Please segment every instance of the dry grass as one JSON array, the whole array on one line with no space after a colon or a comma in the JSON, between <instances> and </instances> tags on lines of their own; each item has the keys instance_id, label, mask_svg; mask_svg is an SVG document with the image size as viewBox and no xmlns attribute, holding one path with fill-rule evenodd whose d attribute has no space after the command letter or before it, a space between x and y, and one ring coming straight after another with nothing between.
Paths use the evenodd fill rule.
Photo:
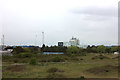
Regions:
<instances>
[{"instance_id":1,"label":"dry grass","mask_svg":"<svg viewBox=\"0 0 120 80\"><path fill-rule=\"evenodd\" d=\"M105 66L95 67L91 68L87 70L86 71L93 74L98 75L103 75L103 73L109 73L109 74L114 72L117 71L118 71L118 66L106 65Z\"/></svg>"},{"instance_id":2,"label":"dry grass","mask_svg":"<svg viewBox=\"0 0 120 80\"><path fill-rule=\"evenodd\" d=\"M26 66L24 65L13 65L9 66L3 70L5 71L18 72L24 72L26 70Z\"/></svg>"}]
</instances>

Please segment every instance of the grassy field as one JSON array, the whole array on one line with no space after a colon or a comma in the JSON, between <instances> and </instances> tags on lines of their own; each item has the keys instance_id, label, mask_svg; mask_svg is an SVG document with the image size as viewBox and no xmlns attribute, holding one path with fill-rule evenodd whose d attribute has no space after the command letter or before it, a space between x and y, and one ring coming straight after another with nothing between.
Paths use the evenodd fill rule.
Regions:
<instances>
[{"instance_id":1,"label":"grassy field","mask_svg":"<svg viewBox=\"0 0 120 80\"><path fill-rule=\"evenodd\" d=\"M86 78L117 78L118 76L118 60L117 56L119 55L109 54L103 54L104 58L102 59L101 60L99 54L94 54L90 53L92 54L88 54L85 56L76 56L75 58L79 60L75 60L71 58L71 60L66 60L63 62L42 62L38 61L38 64L36 65L31 65L28 63L16 63L3 61L3 78L49 78L53 77L60 78L81 78L79 77L84 76ZM50 69L53 68L57 68L57 71L52 72L48 72L49 68ZM37 59L39 60L39 58Z\"/></svg>"}]
</instances>

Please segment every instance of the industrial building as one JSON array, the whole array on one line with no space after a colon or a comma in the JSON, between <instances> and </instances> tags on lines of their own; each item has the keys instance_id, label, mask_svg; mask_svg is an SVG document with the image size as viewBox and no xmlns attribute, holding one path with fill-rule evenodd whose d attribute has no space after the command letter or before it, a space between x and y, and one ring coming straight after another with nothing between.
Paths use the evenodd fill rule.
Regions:
<instances>
[{"instance_id":1,"label":"industrial building","mask_svg":"<svg viewBox=\"0 0 120 80\"><path fill-rule=\"evenodd\" d=\"M60 41L62 42L59 41L58 44L58 46L68 46L66 47L73 46L79 46L80 45L79 40L79 39L73 37L67 42Z\"/></svg>"},{"instance_id":2,"label":"industrial building","mask_svg":"<svg viewBox=\"0 0 120 80\"><path fill-rule=\"evenodd\" d=\"M70 46L79 46L80 44L79 43L79 39L73 37L69 40Z\"/></svg>"},{"instance_id":3,"label":"industrial building","mask_svg":"<svg viewBox=\"0 0 120 80\"><path fill-rule=\"evenodd\" d=\"M70 45L70 43L68 42L63 42L63 46L65 46L69 47Z\"/></svg>"}]
</instances>

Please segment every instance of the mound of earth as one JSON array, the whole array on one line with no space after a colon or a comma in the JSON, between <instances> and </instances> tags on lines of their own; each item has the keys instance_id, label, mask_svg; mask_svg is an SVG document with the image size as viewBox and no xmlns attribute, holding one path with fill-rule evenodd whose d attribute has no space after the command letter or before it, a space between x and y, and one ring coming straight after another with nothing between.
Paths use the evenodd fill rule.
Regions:
<instances>
[{"instance_id":1,"label":"mound of earth","mask_svg":"<svg viewBox=\"0 0 120 80\"><path fill-rule=\"evenodd\" d=\"M118 71L118 66L107 65L105 66L97 67L91 68L85 71L87 72L95 74L101 74L110 72L117 71Z\"/></svg>"},{"instance_id":2,"label":"mound of earth","mask_svg":"<svg viewBox=\"0 0 120 80\"><path fill-rule=\"evenodd\" d=\"M21 72L26 70L26 66L24 65L13 65L11 66L10 66L5 69L6 71L17 72Z\"/></svg>"}]
</instances>

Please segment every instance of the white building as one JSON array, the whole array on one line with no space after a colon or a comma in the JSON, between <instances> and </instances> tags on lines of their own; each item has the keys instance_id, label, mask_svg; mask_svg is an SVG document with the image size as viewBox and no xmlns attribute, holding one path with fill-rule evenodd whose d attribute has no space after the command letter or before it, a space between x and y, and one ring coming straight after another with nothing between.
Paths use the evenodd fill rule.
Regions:
<instances>
[{"instance_id":1,"label":"white building","mask_svg":"<svg viewBox=\"0 0 120 80\"><path fill-rule=\"evenodd\" d=\"M72 37L69 42L70 46L79 46L80 44L79 43L79 39Z\"/></svg>"},{"instance_id":2,"label":"white building","mask_svg":"<svg viewBox=\"0 0 120 80\"><path fill-rule=\"evenodd\" d=\"M66 42L61 41L62 42L63 42L63 46L69 47L70 46L75 46L80 47L80 44L79 39L73 37L67 42ZM57 43L60 43L60 40L59 42Z\"/></svg>"},{"instance_id":3,"label":"white building","mask_svg":"<svg viewBox=\"0 0 120 80\"><path fill-rule=\"evenodd\" d=\"M63 42L63 46L69 47L70 45L70 43L68 42Z\"/></svg>"}]
</instances>

